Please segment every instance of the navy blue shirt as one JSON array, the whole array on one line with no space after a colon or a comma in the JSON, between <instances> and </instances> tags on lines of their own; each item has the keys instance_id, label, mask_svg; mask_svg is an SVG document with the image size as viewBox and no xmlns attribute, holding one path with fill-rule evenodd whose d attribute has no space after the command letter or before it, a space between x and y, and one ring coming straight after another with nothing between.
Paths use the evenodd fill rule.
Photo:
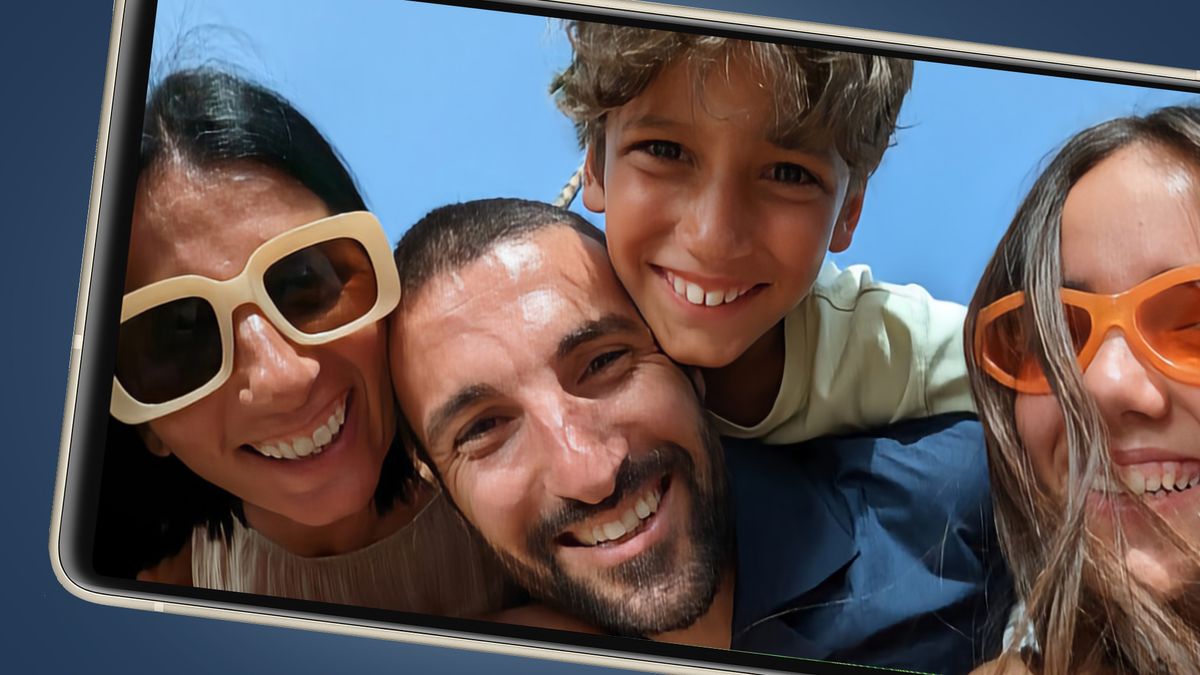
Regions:
<instances>
[{"instance_id":1,"label":"navy blue shirt","mask_svg":"<svg viewBox=\"0 0 1200 675\"><path fill-rule=\"evenodd\" d=\"M794 446L766 446L755 442L724 439L735 516L737 564L732 643L734 649L790 656L948 673L964 673L997 652L1012 586L995 537L986 458L980 425L969 415L947 415L897 424L862 436L817 439Z\"/></svg>"}]
</instances>

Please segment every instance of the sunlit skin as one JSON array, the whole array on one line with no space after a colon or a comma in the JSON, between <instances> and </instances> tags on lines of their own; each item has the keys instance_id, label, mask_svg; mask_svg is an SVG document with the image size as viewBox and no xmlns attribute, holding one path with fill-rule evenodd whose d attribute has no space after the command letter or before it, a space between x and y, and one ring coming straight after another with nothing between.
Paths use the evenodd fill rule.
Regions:
<instances>
[{"instance_id":1,"label":"sunlit skin","mask_svg":"<svg viewBox=\"0 0 1200 675\"><path fill-rule=\"evenodd\" d=\"M863 189L850 190L851 171L831 143L801 148L777 135L771 88L745 57L734 55L728 64L712 67L700 86L694 69L682 61L666 67L640 95L606 116L603 167L597 167L595 148L590 149L582 199L590 210L605 213L608 247L615 269L665 351L678 362L708 368L709 407L731 420L752 425L766 416L778 390L783 366L782 318L809 293L827 251L839 252L849 247L862 207ZM694 304L675 291L675 278L716 294L740 292L731 302Z\"/></svg>"},{"instance_id":2,"label":"sunlit skin","mask_svg":"<svg viewBox=\"0 0 1200 675\"><path fill-rule=\"evenodd\" d=\"M294 345L281 335L255 305L239 306L234 315L234 371L218 390L186 408L143 425L140 430L152 452L175 455L197 475L241 498L249 525L296 554L324 555L354 550L375 539L409 515L401 508L382 521L375 513L372 498L395 427L391 388L386 369L386 322L379 322L331 343L311 346ZM244 160L202 170L170 163L141 180L135 202L126 292L175 275L196 274L223 281L240 273L250 255L264 240L331 214L323 202L294 179L262 165ZM348 394L346 421L338 437L322 454L300 460L271 459L245 446L294 437L308 429Z\"/></svg>"},{"instance_id":3,"label":"sunlit skin","mask_svg":"<svg viewBox=\"0 0 1200 675\"><path fill-rule=\"evenodd\" d=\"M550 226L520 241L506 243L461 269L436 276L397 310L390 359L398 400L457 507L516 572L517 581L551 595L566 584L537 588L556 567L567 582L632 615L651 614L676 594L680 572L698 556L691 528L696 498L678 469L648 472L615 498L623 465L647 463L663 449L690 457L694 479L705 487L722 468L709 463L700 434L704 424L693 382L659 350L612 272L602 246L563 226ZM596 525L618 519L643 493L666 485L658 509L630 537L607 546L583 546L581 540ZM728 646L731 593L722 592L705 615L682 632L660 638ZM638 583L622 578L621 571L646 560L664 563ZM558 526L546 525L567 510L588 514Z\"/></svg>"},{"instance_id":4,"label":"sunlit skin","mask_svg":"<svg viewBox=\"0 0 1200 675\"><path fill-rule=\"evenodd\" d=\"M1061 251L1065 285L1094 293L1116 294L1168 269L1200 263L1200 172L1194 160L1161 147L1138 144L1116 152L1083 176L1069 193L1063 210ZM1083 375L1084 386L1097 404L1109 432L1110 453L1119 482L1131 471L1157 475L1164 462L1200 461L1200 389L1168 378L1132 352L1122 332L1112 329ZM1166 541L1135 508L1129 493L1107 498L1093 491L1089 497L1089 529L1104 541L1114 542L1114 516L1119 516L1129 547L1125 562L1136 577L1166 597L1179 595L1195 582L1196 563ZM1041 482L1060 497L1067 492L1068 453L1062 415L1053 396L1018 395L1015 422ZM1200 542L1200 490L1193 489L1160 497L1146 497L1146 502L1189 542Z\"/></svg>"}]
</instances>

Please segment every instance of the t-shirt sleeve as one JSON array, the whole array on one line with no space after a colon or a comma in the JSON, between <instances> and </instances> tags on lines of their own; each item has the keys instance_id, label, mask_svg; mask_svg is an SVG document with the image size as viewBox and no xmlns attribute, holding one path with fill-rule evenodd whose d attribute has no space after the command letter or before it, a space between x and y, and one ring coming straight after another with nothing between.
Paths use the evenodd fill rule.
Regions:
<instances>
[{"instance_id":1,"label":"t-shirt sleeve","mask_svg":"<svg viewBox=\"0 0 1200 675\"><path fill-rule=\"evenodd\" d=\"M922 287L875 283L867 266L853 266L841 272L827 263L809 296L785 318L786 355L781 388L770 413L757 425L745 428L720 419L717 424L724 435L760 439L771 444L791 444L822 436L875 428L903 420L953 412L973 412L963 353L962 328L966 309L955 303L934 300Z\"/></svg>"}]
</instances>

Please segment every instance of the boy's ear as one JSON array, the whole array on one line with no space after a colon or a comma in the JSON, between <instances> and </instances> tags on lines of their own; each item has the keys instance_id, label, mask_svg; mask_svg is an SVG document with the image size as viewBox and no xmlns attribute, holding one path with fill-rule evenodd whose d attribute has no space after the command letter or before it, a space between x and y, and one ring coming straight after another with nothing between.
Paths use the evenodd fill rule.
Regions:
<instances>
[{"instance_id":1,"label":"boy's ear","mask_svg":"<svg viewBox=\"0 0 1200 675\"><path fill-rule=\"evenodd\" d=\"M604 213L606 204L603 182L603 176L597 174L595 156L593 149L593 145L589 143L584 164L583 203L588 210L597 213Z\"/></svg>"},{"instance_id":2,"label":"boy's ear","mask_svg":"<svg viewBox=\"0 0 1200 675\"><path fill-rule=\"evenodd\" d=\"M148 424L142 424L136 427L137 432L149 452L153 455L164 458L168 457L173 453L165 444L150 428Z\"/></svg>"},{"instance_id":3,"label":"boy's ear","mask_svg":"<svg viewBox=\"0 0 1200 675\"><path fill-rule=\"evenodd\" d=\"M865 194L865 185L852 194L847 195L832 234L828 250L833 253L838 253L846 250L850 245L862 211Z\"/></svg>"}]
</instances>

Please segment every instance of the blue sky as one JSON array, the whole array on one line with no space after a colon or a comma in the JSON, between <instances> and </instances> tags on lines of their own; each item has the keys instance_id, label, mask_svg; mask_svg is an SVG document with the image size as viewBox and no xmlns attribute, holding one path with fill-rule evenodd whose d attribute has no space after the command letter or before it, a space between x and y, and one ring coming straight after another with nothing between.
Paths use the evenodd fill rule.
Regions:
<instances>
[{"instance_id":1,"label":"blue sky","mask_svg":"<svg viewBox=\"0 0 1200 675\"><path fill-rule=\"evenodd\" d=\"M393 241L427 211L444 203L482 197L513 196L552 200L581 159L570 122L555 109L546 89L552 74L567 62L570 50L559 26L543 18L388 0L160 0L154 42L155 75L204 62L227 66L281 92L309 117L342 154ZM879 280L922 284L938 297L966 302L1009 219L1048 155L1075 131L1103 120L1181 102L1200 103L1200 97L1169 91L918 62L912 91L902 108L897 142L870 183L864 213L851 248L832 257L840 265L869 263Z\"/></svg>"}]
</instances>

